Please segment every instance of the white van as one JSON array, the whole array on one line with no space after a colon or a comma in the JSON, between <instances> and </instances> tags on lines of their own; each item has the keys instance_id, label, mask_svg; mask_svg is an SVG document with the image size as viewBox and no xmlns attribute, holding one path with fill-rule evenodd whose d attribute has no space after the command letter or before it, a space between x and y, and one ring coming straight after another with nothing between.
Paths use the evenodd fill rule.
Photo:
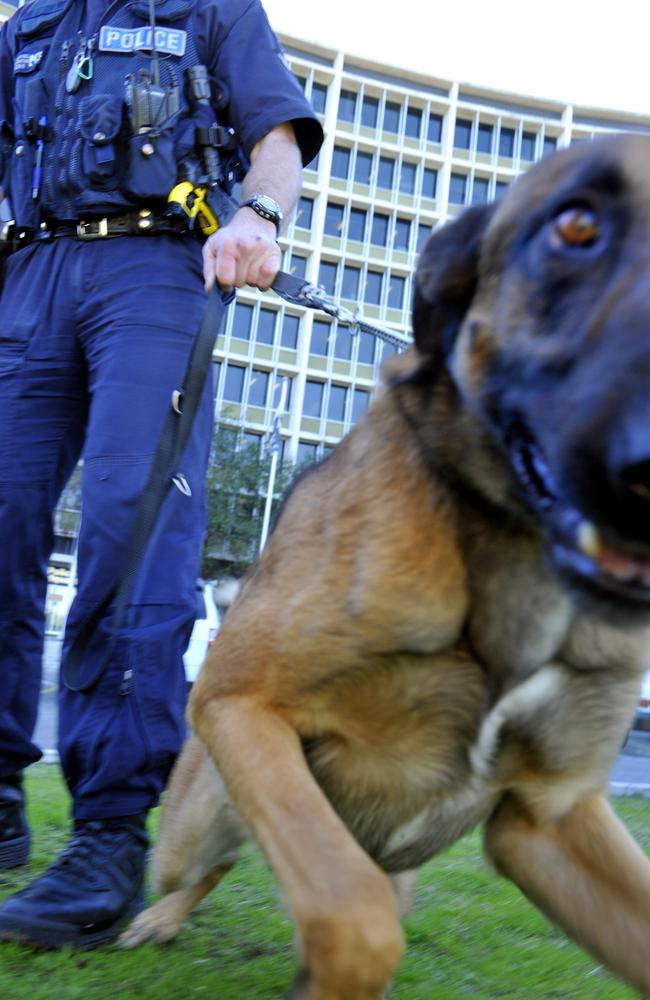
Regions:
<instances>
[{"instance_id":1,"label":"white van","mask_svg":"<svg viewBox=\"0 0 650 1000\"><path fill-rule=\"evenodd\" d=\"M220 626L220 616L214 600L212 585L208 582L198 579L196 587L197 609L197 615L193 629L187 649L183 657L186 679L188 683L193 683L197 676L210 646L215 637Z\"/></svg>"}]
</instances>

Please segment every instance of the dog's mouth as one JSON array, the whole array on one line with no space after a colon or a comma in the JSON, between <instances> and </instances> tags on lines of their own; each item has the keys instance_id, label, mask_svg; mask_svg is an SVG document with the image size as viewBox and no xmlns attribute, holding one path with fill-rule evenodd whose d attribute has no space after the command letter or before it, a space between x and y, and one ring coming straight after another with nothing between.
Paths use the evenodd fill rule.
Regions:
<instances>
[{"instance_id":1,"label":"dog's mouth","mask_svg":"<svg viewBox=\"0 0 650 1000\"><path fill-rule=\"evenodd\" d=\"M537 511L549 535L552 556L559 569L595 588L633 601L650 602L650 553L616 541L605 527L597 525L578 509L562 500L555 479L540 447L528 430L521 423L511 427L506 437L506 445L514 471L527 503Z\"/></svg>"}]
</instances>

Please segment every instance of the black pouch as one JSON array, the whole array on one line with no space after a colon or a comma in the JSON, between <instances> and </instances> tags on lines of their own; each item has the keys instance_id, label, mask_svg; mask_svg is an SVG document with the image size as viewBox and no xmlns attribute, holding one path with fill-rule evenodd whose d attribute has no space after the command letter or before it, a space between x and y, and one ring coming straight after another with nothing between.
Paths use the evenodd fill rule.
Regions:
<instances>
[{"instance_id":1,"label":"black pouch","mask_svg":"<svg viewBox=\"0 0 650 1000\"><path fill-rule=\"evenodd\" d=\"M78 119L78 152L73 151L71 166L73 186L91 187L96 190L107 191L114 190L119 187L123 171L124 143L124 121L125 107L122 99L111 95L96 95L82 98L79 104Z\"/></svg>"},{"instance_id":2,"label":"black pouch","mask_svg":"<svg viewBox=\"0 0 650 1000\"><path fill-rule=\"evenodd\" d=\"M164 125L146 133L132 135L129 140L128 164L123 191L130 199L141 201L166 199L176 183L178 170L175 132L178 113L167 120Z\"/></svg>"}]
</instances>

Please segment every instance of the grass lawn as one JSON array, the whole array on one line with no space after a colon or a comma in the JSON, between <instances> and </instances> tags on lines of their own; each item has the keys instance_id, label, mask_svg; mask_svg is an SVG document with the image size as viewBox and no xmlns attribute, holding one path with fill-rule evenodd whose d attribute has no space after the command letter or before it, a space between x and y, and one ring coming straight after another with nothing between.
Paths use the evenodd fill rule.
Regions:
<instances>
[{"instance_id":1,"label":"grass lawn","mask_svg":"<svg viewBox=\"0 0 650 1000\"><path fill-rule=\"evenodd\" d=\"M273 1000L285 997L293 978L292 925L278 902L273 881L257 850L250 849L222 886L201 903L173 944L158 948L148 945L130 953L111 947L89 953L33 953L12 945L0 945L0 999L5 1000L179 1000L200 995L217 1000ZM635 995L549 925L510 884L494 875L482 861L480 837L476 832L430 863L421 871L417 903L406 924L408 953L399 971L391 1000L454 1000L470 996L474 1000L558 998L565 1000L631 1000ZM33 859L29 867L0 874L0 897L20 887L50 862L68 838L67 801L57 767L39 764L28 771L29 810L34 833ZM618 812L644 847L650 853L650 802L636 798L615 800Z\"/></svg>"}]
</instances>

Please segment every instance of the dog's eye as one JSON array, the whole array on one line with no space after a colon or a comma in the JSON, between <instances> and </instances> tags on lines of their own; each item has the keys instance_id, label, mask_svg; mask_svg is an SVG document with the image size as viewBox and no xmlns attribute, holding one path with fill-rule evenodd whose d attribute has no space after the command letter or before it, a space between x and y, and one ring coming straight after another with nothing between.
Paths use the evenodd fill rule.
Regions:
<instances>
[{"instance_id":1,"label":"dog's eye","mask_svg":"<svg viewBox=\"0 0 650 1000\"><path fill-rule=\"evenodd\" d=\"M592 247L596 242L600 233L599 221L597 215L589 208L582 206L566 208L554 219L552 231L552 241L557 246L580 247Z\"/></svg>"}]
</instances>

